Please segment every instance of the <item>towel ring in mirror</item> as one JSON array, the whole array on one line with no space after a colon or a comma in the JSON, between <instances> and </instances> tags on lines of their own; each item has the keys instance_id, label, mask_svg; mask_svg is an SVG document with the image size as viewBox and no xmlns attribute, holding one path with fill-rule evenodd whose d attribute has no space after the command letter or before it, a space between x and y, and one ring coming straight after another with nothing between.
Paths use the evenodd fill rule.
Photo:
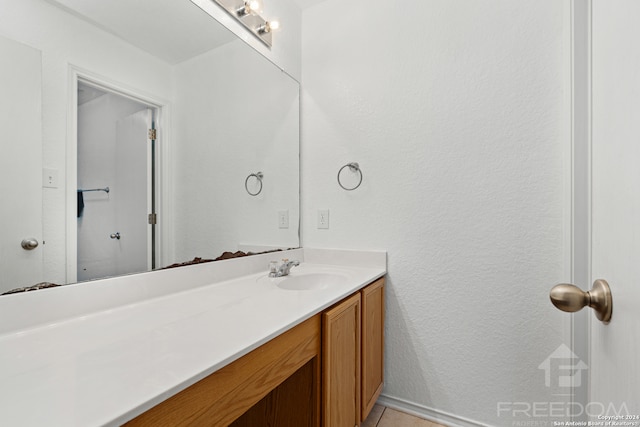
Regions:
<instances>
[{"instance_id":1,"label":"towel ring in mirror","mask_svg":"<svg viewBox=\"0 0 640 427\"><path fill-rule=\"evenodd\" d=\"M363 179L363 175L358 163L356 162L352 162L347 164L340 168L337 175L337 179L340 186L342 188L345 190L350 191L357 189L361 184ZM348 167L351 172L359 174L359 180L357 184L353 187L349 188L344 186L341 181L341 174L343 170Z\"/></svg>"},{"instance_id":2,"label":"towel ring in mirror","mask_svg":"<svg viewBox=\"0 0 640 427\"><path fill-rule=\"evenodd\" d=\"M261 193L263 187L263 183L262 180L264 176L262 172L258 172L256 173L252 173L248 175L245 181L245 188L248 194L252 196L256 196ZM259 183L259 189L254 193L251 192L248 187L248 183L251 177L255 177L256 179Z\"/></svg>"}]
</instances>

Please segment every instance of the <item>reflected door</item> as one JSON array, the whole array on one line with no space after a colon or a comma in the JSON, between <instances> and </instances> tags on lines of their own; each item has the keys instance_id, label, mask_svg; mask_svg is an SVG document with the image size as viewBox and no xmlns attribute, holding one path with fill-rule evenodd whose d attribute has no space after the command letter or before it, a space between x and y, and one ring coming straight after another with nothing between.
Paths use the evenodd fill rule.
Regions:
<instances>
[{"instance_id":1,"label":"reflected door","mask_svg":"<svg viewBox=\"0 0 640 427\"><path fill-rule=\"evenodd\" d=\"M124 236L119 240L115 255L115 264L118 270L116 274L124 274L147 271L152 269L153 248L152 229L153 225L149 223L148 214L153 211L151 196L153 192L153 188L151 145L153 141L147 139L148 130L152 128L153 114L152 109L145 109L118 121L116 133L119 143L116 150L116 184L120 190L119 205L116 212L116 229Z\"/></svg>"},{"instance_id":2,"label":"reflected door","mask_svg":"<svg viewBox=\"0 0 640 427\"><path fill-rule=\"evenodd\" d=\"M152 142L149 138L149 130L152 126L154 111L144 104L118 94L80 83L78 99L78 193L83 195L79 199L77 244L78 252L78 281L147 271L152 268L152 231L148 214L152 212Z\"/></svg>"},{"instance_id":3,"label":"reflected door","mask_svg":"<svg viewBox=\"0 0 640 427\"><path fill-rule=\"evenodd\" d=\"M601 278L607 280L611 288L613 299L613 313L610 325L604 325L591 316L590 408L592 414L604 411L607 415L614 415L618 412L640 416L640 25L640 2L633 0L593 0L592 5L592 274L592 280ZM640 425L640 419L622 420L631 422Z\"/></svg>"},{"instance_id":4,"label":"reflected door","mask_svg":"<svg viewBox=\"0 0 640 427\"><path fill-rule=\"evenodd\" d=\"M0 193L3 197L0 207L0 287L0 293L19 287L34 285L42 280L43 239L42 232L42 185L48 185L47 191L61 191L58 187L56 171L47 169L44 177L42 168L41 109L42 102L41 91L41 55L40 51L0 36L0 56L4 64L0 67L0 159ZM21 242L28 237L38 242L38 246L30 250L23 249ZM42 181L48 179L46 184Z\"/></svg>"}]
</instances>

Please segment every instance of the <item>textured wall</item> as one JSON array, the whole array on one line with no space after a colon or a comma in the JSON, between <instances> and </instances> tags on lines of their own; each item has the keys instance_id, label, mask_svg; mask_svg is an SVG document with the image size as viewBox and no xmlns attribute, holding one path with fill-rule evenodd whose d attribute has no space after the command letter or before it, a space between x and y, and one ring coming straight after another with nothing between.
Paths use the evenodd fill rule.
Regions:
<instances>
[{"instance_id":1,"label":"textured wall","mask_svg":"<svg viewBox=\"0 0 640 427\"><path fill-rule=\"evenodd\" d=\"M303 11L302 72L302 242L304 246L388 250L388 268L385 395L413 410L463 423L465 419L492 425L513 425L508 415L497 416L497 401L556 401L538 366L563 340L563 315L549 305L548 290L556 282L567 280L567 193L568 102L567 2L530 0L444 1L377 2L328 0ZM359 161L365 177L361 188L352 192L341 191L336 182L337 169L349 161ZM330 230L316 228L317 209L330 209Z\"/></svg>"}]
</instances>

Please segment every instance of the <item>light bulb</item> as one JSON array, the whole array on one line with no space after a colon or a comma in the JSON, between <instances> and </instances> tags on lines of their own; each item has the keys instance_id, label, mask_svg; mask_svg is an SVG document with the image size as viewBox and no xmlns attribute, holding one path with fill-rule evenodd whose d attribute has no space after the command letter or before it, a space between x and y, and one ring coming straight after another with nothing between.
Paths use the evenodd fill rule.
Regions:
<instances>
[{"instance_id":1,"label":"light bulb","mask_svg":"<svg viewBox=\"0 0 640 427\"><path fill-rule=\"evenodd\" d=\"M278 21L267 21L257 29L258 32L262 34L266 33L270 33L270 32L278 29L280 25Z\"/></svg>"},{"instance_id":2,"label":"light bulb","mask_svg":"<svg viewBox=\"0 0 640 427\"><path fill-rule=\"evenodd\" d=\"M236 12L239 17L243 17L252 13L257 13L258 10L260 6L260 3L256 0L253 0L249 1L244 1L244 3L242 7L236 10Z\"/></svg>"},{"instance_id":3,"label":"light bulb","mask_svg":"<svg viewBox=\"0 0 640 427\"><path fill-rule=\"evenodd\" d=\"M245 7L249 13L252 12L258 12L258 11L260 7L260 3L256 0L253 0L249 1L245 1Z\"/></svg>"},{"instance_id":4,"label":"light bulb","mask_svg":"<svg viewBox=\"0 0 640 427\"><path fill-rule=\"evenodd\" d=\"M280 28L280 24L279 21L275 20L274 21L270 21L267 23L270 30L277 30Z\"/></svg>"}]
</instances>

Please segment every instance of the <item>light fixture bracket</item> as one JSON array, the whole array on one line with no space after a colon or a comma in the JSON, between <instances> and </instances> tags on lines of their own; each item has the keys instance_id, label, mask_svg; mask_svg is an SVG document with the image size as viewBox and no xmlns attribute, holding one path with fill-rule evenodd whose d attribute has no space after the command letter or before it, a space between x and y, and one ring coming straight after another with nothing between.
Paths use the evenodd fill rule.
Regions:
<instances>
[{"instance_id":1,"label":"light fixture bracket","mask_svg":"<svg viewBox=\"0 0 640 427\"><path fill-rule=\"evenodd\" d=\"M256 37L267 46L270 48L272 47L272 31L264 31L270 28L270 23L256 12L256 11L246 8L245 1L241 0L211 0L220 6L228 13L246 28ZM238 11L244 11L241 13Z\"/></svg>"}]
</instances>

